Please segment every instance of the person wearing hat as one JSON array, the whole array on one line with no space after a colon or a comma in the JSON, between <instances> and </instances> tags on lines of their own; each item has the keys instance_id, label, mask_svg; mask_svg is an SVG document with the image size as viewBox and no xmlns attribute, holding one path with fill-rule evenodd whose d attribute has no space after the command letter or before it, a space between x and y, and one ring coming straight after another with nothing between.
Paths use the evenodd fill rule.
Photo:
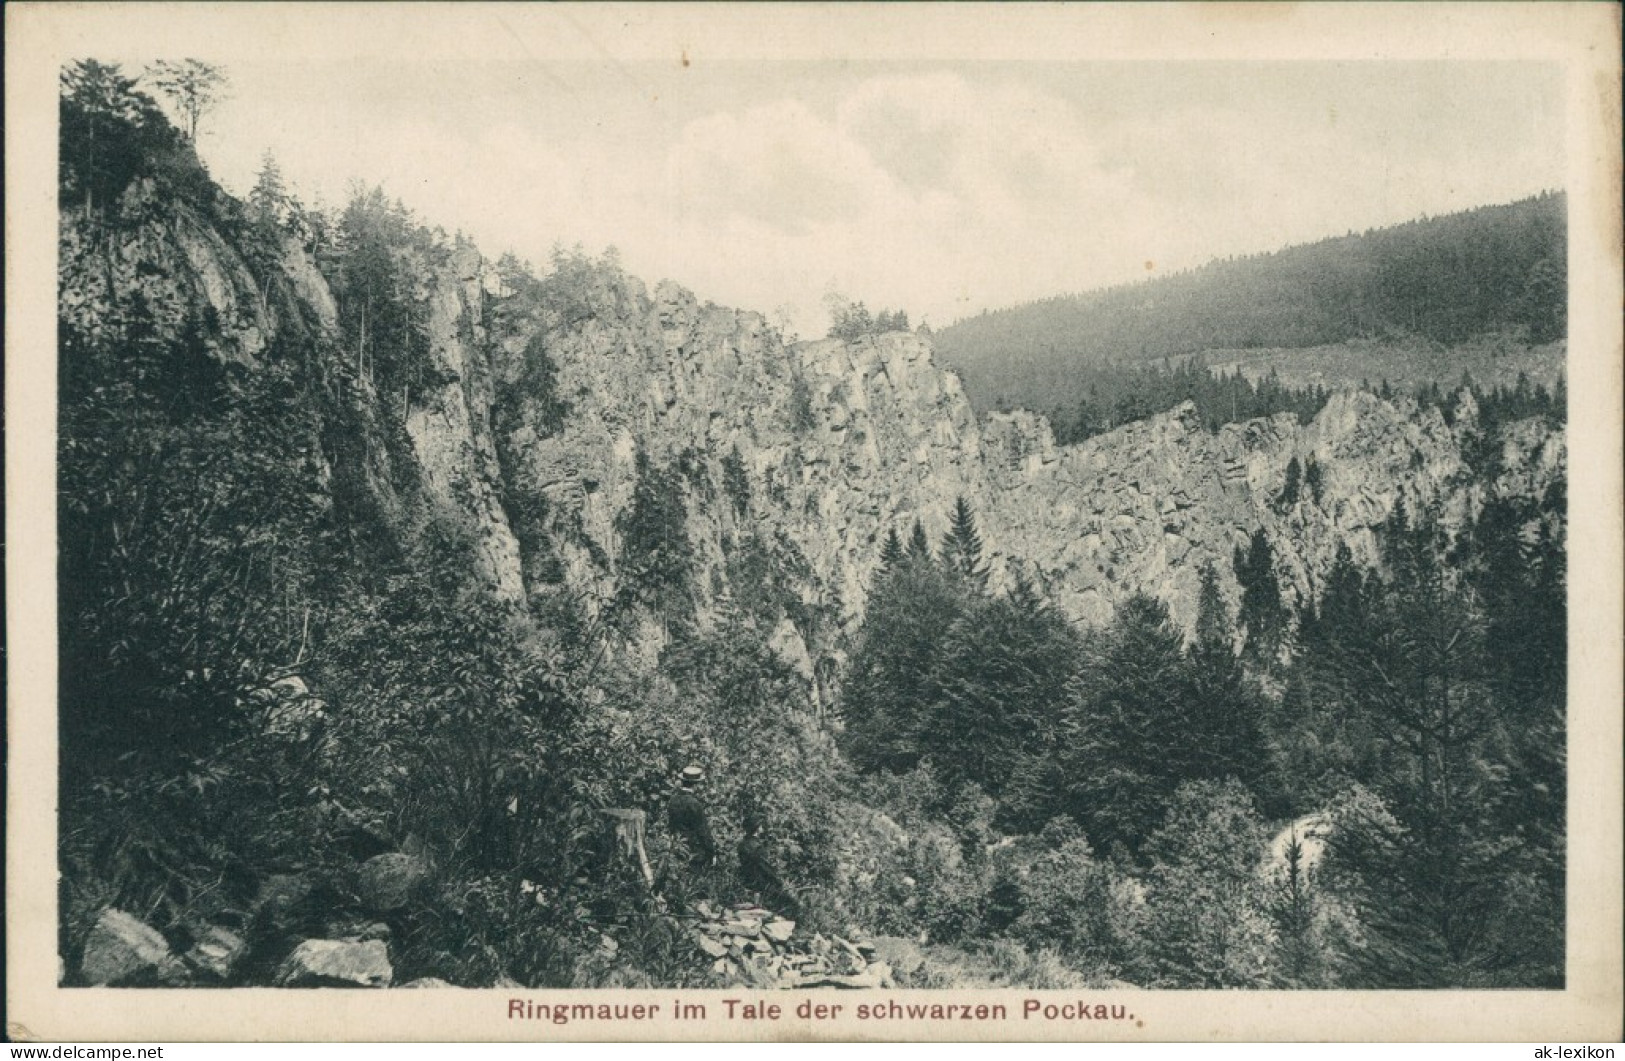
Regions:
<instances>
[{"instance_id":1,"label":"person wearing hat","mask_svg":"<svg viewBox=\"0 0 1625 1061\"><path fill-rule=\"evenodd\" d=\"M686 841L692 853L691 869L703 869L712 866L716 858L716 844L703 806L695 793L705 777L703 769L691 764L680 772L677 779L678 789L668 804L668 825L672 832Z\"/></svg>"}]
</instances>

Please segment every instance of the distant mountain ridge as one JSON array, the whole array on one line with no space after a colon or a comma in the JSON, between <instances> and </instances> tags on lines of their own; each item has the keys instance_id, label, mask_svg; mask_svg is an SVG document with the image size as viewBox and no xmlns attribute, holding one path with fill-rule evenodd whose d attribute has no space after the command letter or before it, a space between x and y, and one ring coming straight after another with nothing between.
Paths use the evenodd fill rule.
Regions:
<instances>
[{"instance_id":1,"label":"distant mountain ridge","mask_svg":"<svg viewBox=\"0 0 1625 1061\"><path fill-rule=\"evenodd\" d=\"M1559 191L1527 199L1286 248L1274 253L1231 259L1143 283L1048 299L978 315L936 332L935 339L941 362L958 372L977 410L1020 407L1046 412L1073 407L1083 396L1079 370L1149 363L1213 350L1298 349L1362 340L1455 345L1488 335L1502 335L1532 346L1562 338L1566 329L1566 196Z\"/></svg>"}]
</instances>

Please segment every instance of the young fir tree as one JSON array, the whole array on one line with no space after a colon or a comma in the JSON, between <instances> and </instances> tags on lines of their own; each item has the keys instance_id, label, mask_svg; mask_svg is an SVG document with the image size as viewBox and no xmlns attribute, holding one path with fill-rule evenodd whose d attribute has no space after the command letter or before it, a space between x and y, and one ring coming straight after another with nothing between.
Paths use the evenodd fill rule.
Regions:
<instances>
[{"instance_id":1,"label":"young fir tree","mask_svg":"<svg viewBox=\"0 0 1625 1061\"><path fill-rule=\"evenodd\" d=\"M1276 934L1274 962L1276 984L1281 987L1299 989L1335 987L1331 950L1322 925L1322 906L1317 868L1311 862L1302 838L1294 826L1289 832L1282 865L1271 873L1266 903Z\"/></svg>"}]
</instances>

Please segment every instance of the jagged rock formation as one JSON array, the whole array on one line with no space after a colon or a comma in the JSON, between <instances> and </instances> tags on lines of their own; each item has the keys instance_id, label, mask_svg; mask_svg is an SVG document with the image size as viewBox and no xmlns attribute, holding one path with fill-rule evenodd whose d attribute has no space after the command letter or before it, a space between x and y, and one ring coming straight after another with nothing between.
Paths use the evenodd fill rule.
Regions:
<instances>
[{"instance_id":1,"label":"jagged rock formation","mask_svg":"<svg viewBox=\"0 0 1625 1061\"><path fill-rule=\"evenodd\" d=\"M1307 426L1286 415L1205 432L1187 405L1072 447L1057 447L1044 419L1023 413L991 415L979 425L955 376L937 366L926 338L901 332L848 344L827 340L783 347L758 315L702 305L669 282L648 299L633 280L612 301L625 317L595 320L548 349L571 412L551 436L522 428L499 440L520 478L506 487L546 495L555 538L568 545L567 580L584 583L609 577L618 551L613 522L632 496L634 449L643 445L658 463L692 462L689 532L709 569L720 570L727 540L747 523L759 533L781 533L802 552L812 573L803 592L831 606L845 626L858 620L886 531L920 520L933 541L941 540L956 497L965 495L977 513L997 588L1021 568L1035 576L1076 619L1100 623L1126 594L1143 589L1167 600L1177 620L1193 622L1200 564L1212 560L1228 581L1232 551L1262 526L1276 551L1283 587L1301 600L1311 596L1342 540L1363 560L1375 560L1374 532L1401 498L1413 509L1437 505L1456 523L1483 500L1462 462L1462 445L1477 429L1471 409L1448 426L1437 411L1356 392L1339 395ZM1528 421L1508 436L1502 488L1529 494L1563 475L1563 438L1542 423ZM1324 472L1323 490L1286 507L1277 505L1289 460L1313 455ZM751 485L748 515L737 515L723 499L722 460L738 451Z\"/></svg>"}]
</instances>

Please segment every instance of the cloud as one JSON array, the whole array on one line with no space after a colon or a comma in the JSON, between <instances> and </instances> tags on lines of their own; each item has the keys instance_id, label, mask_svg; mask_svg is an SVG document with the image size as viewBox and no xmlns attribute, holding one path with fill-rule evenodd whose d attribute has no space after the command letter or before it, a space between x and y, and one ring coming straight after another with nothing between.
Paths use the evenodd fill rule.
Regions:
<instances>
[{"instance_id":1,"label":"cloud","mask_svg":"<svg viewBox=\"0 0 1625 1061\"><path fill-rule=\"evenodd\" d=\"M686 264L695 282L727 289L759 306L795 303L803 330L822 329L819 296L833 288L875 306L901 306L942 324L967 310L1030 296L1036 283L1055 291L1075 286L1088 242L1106 219L1132 213L1127 169L1102 158L1077 108L1063 99L1019 85L977 86L955 73L880 76L857 82L822 110L788 98L696 118L681 130L667 160L668 223L727 253Z\"/></svg>"},{"instance_id":2,"label":"cloud","mask_svg":"<svg viewBox=\"0 0 1625 1061\"><path fill-rule=\"evenodd\" d=\"M890 176L858 142L796 100L780 100L732 113L715 113L687 124L668 159L669 189L676 210L691 220L724 221L735 215L796 235L824 225L844 225L870 218L893 194Z\"/></svg>"},{"instance_id":3,"label":"cloud","mask_svg":"<svg viewBox=\"0 0 1625 1061\"><path fill-rule=\"evenodd\" d=\"M1207 260L1524 195L1560 183L1561 130L1550 125L1557 98L1521 71L1390 68L1099 65L1037 68L1015 65L852 71L833 65L786 85L772 65L714 73L707 83L649 71L631 81L571 68L564 88L527 70L401 67L385 89L340 69L241 68L236 99L221 111L205 146L230 186L245 191L267 146L301 193L339 203L352 176L383 183L429 222L470 233L492 256L510 248L541 265L554 245L617 246L628 268L650 281L669 276L715 302L766 311L789 305L803 335L823 332L822 296L831 290L941 325L970 312L1201 264Z\"/></svg>"}]
</instances>

